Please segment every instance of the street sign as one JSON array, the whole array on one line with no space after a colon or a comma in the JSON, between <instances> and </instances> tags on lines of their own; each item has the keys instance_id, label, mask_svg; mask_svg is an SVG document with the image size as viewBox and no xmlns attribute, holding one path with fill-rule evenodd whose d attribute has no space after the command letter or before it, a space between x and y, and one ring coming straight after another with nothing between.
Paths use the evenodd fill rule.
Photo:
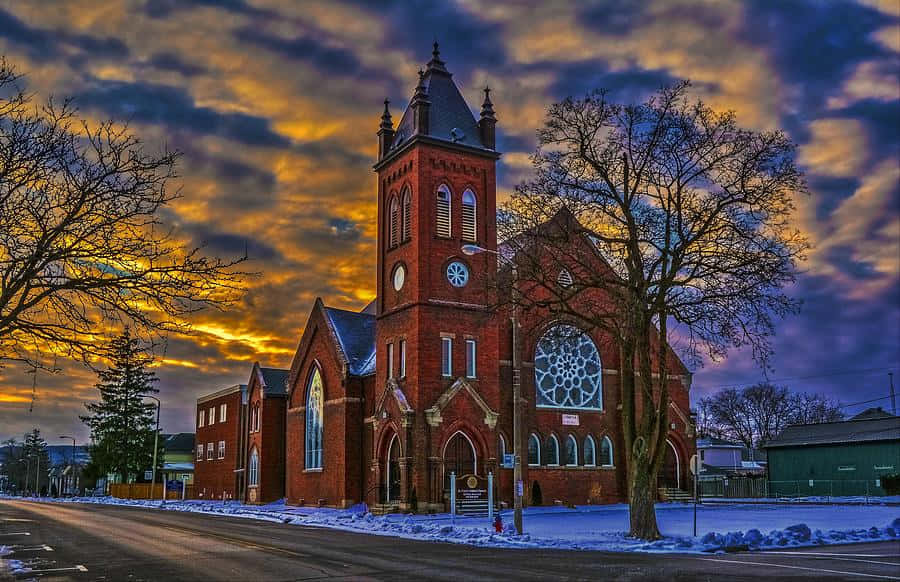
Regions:
<instances>
[{"instance_id":1,"label":"street sign","mask_svg":"<svg viewBox=\"0 0 900 582\"><path fill-rule=\"evenodd\" d=\"M152 479L153 478L152 471L153 470L146 470L144 473L144 479L148 481Z\"/></svg>"},{"instance_id":2,"label":"street sign","mask_svg":"<svg viewBox=\"0 0 900 582\"><path fill-rule=\"evenodd\" d=\"M520 497L524 496L524 490L523 481L519 480L516 484L516 495Z\"/></svg>"},{"instance_id":3,"label":"street sign","mask_svg":"<svg viewBox=\"0 0 900 582\"><path fill-rule=\"evenodd\" d=\"M504 453L502 462L502 466L506 468L510 468L514 467L515 461L515 455L508 453Z\"/></svg>"}]
</instances>

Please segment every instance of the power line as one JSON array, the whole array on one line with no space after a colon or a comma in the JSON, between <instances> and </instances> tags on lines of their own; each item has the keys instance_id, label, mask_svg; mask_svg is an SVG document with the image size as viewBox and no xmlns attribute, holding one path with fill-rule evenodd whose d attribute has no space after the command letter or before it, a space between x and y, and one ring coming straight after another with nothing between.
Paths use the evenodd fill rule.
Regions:
<instances>
[{"instance_id":1,"label":"power line","mask_svg":"<svg viewBox=\"0 0 900 582\"><path fill-rule=\"evenodd\" d=\"M871 374L877 372L894 370L894 367L885 367L881 368L874 368L859 370L855 370L837 371L828 373L804 376L780 378L775 379L771 378L766 378L755 382L737 383L713 386L707 386L704 388L713 389L736 387L748 387L756 384L760 382L772 382L770 383L780 382L828 377L853 374Z\"/></svg>"},{"instance_id":2,"label":"power line","mask_svg":"<svg viewBox=\"0 0 900 582\"><path fill-rule=\"evenodd\" d=\"M858 405L863 404L874 402L891 398L890 396L884 396L882 397L876 398L869 400L861 401L847 404L843 404L838 408L846 408Z\"/></svg>"}]
</instances>

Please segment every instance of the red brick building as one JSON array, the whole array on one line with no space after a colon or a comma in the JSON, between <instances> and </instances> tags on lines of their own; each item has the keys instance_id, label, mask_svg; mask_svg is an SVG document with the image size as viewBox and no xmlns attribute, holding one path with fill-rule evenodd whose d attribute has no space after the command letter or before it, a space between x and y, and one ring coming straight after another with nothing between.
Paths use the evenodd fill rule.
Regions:
<instances>
[{"instance_id":1,"label":"red brick building","mask_svg":"<svg viewBox=\"0 0 900 582\"><path fill-rule=\"evenodd\" d=\"M257 361L253 366L247 385L246 466L246 492L243 499L252 503L267 503L285 497L285 415L287 370L261 367Z\"/></svg>"},{"instance_id":2,"label":"red brick building","mask_svg":"<svg viewBox=\"0 0 900 582\"><path fill-rule=\"evenodd\" d=\"M206 499L240 499L242 488L242 474L239 470L243 465L243 455L245 450L247 385L240 384L229 387L197 399L194 474L194 493L196 497Z\"/></svg>"},{"instance_id":3,"label":"red brick building","mask_svg":"<svg viewBox=\"0 0 900 582\"><path fill-rule=\"evenodd\" d=\"M504 465L504 453L512 453L512 335L508 313L498 313L488 286L477 284L498 273L496 219L496 183L495 116L487 89L478 121L435 50L395 131L386 102L378 137L378 223L376 300L360 312L328 308L318 299L310 314L287 378L286 389L270 388L262 369L249 380L250 426L248 446L261 456L258 492L251 486L247 499L260 502L286 495L288 503L346 507L359 501L420 510L445 509L450 473L497 477L500 499L512 502L512 468ZM522 323L519 341L524 415L521 450L526 502L614 503L626 499L619 399L618 354L612 341L596 330L582 330L571 322L531 312ZM685 489L688 459L695 449L689 416L690 374L671 353L669 457L660 484ZM462 245L476 245L487 251L467 257L461 250ZM558 216L551 227L570 228L572 216ZM254 430L253 406L261 406L262 430ZM609 268L592 244L597 269Z\"/></svg>"}]
</instances>

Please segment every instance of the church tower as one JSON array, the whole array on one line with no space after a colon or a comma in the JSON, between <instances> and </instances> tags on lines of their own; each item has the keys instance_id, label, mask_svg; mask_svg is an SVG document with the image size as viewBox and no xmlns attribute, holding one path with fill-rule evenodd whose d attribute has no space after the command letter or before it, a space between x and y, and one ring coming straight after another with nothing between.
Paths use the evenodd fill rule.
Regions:
<instances>
[{"instance_id":1,"label":"church tower","mask_svg":"<svg viewBox=\"0 0 900 582\"><path fill-rule=\"evenodd\" d=\"M441 497L449 471L484 474L490 463L496 461L496 440L493 430L499 403L498 329L487 282L496 271L496 183L495 116L487 87L480 115L477 121L443 62L435 42L432 59L420 74L412 97L395 130L386 100L378 135L378 230L376 356L375 395L373 449L375 478L386 487L385 499L407 505L414 494L420 506L442 503ZM474 245L486 250L470 256L462 252L463 245ZM456 455L457 439L464 438L463 451ZM390 406L384 403L388 394L397 402Z\"/></svg>"}]
</instances>

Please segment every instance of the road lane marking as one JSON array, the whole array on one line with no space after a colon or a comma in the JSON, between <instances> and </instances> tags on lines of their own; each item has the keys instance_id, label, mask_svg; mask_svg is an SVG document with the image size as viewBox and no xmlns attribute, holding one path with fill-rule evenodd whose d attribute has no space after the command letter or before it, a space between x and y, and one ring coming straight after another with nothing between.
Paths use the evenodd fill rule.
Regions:
<instances>
[{"instance_id":1,"label":"road lane marking","mask_svg":"<svg viewBox=\"0 0 900 582\"><path fill-rule=\"evenodd\" d=\"M13 522L32 522L35 520L20 518L0 518L0 521Z\"/></svg>"},{"instance_id":2,"label":"road lane marking","mask_svg":"<svg viewBox=\"0 0 900 582\"><path fill-rule=\"evenodd\" d=\"M815 552L787 551L759 551L753 553L760 554L766 554L773 555L782 554L786 555L817 556L834 556L841 557L845 556L849 557L868 558L892 558L898 556L895 554L851 554L837 553Z\"/></svg>"},{"instance_id":3,"label":"road lane marking","mask_svg":"<svg viewBox=\"0 0 900 582\"><path fill-rule=\"evenodd\" d=\"M57 572L66 571L72 571L87 572L88 570L85 566L81 565L77 565L73 567L69 567L46 569L31 569L27 572L28 574L37 573Z\"/></svg>"},{"instance_id":4,"label":"road lane marking","mask_svg":"<svg viewBox=\"0 0 900 582\"><path fill-rule=\"evenodd\" d=\"M40 545L42 546L28 547L17 547L13 546L13 552L30 551L46 551L50 552L54 551L53 548L47 545Z\"/></svg>"},{"instance_id":5,"label":"road lane marking","mask_svg":"<svg viewBox=\"0 0 900 582\"><path fill-rule=\"evenodd\" d=\"M7 536L22 535L28 536L32 535L28 532L11 532L7 533L0 533L0 536Z\"/></svg>"},{"instance_id":6,"label":"road lane marking","mask_svg":"<svg viewBox=\"0 0 900 582\"><path fill-rule=\"evenodd\" d=\"M746 565L754 565L767 566L788 569L794 569L803 570L826 573L832 573L846 575L875 578L893 580L898 580L900 578L893 576L880 575L857 572L853 572L833 570L828 569L786 565L762 562L755 562L740 560L731 560L707 558L698 558L699 560Z\"/></svg>"}]
</instances>

